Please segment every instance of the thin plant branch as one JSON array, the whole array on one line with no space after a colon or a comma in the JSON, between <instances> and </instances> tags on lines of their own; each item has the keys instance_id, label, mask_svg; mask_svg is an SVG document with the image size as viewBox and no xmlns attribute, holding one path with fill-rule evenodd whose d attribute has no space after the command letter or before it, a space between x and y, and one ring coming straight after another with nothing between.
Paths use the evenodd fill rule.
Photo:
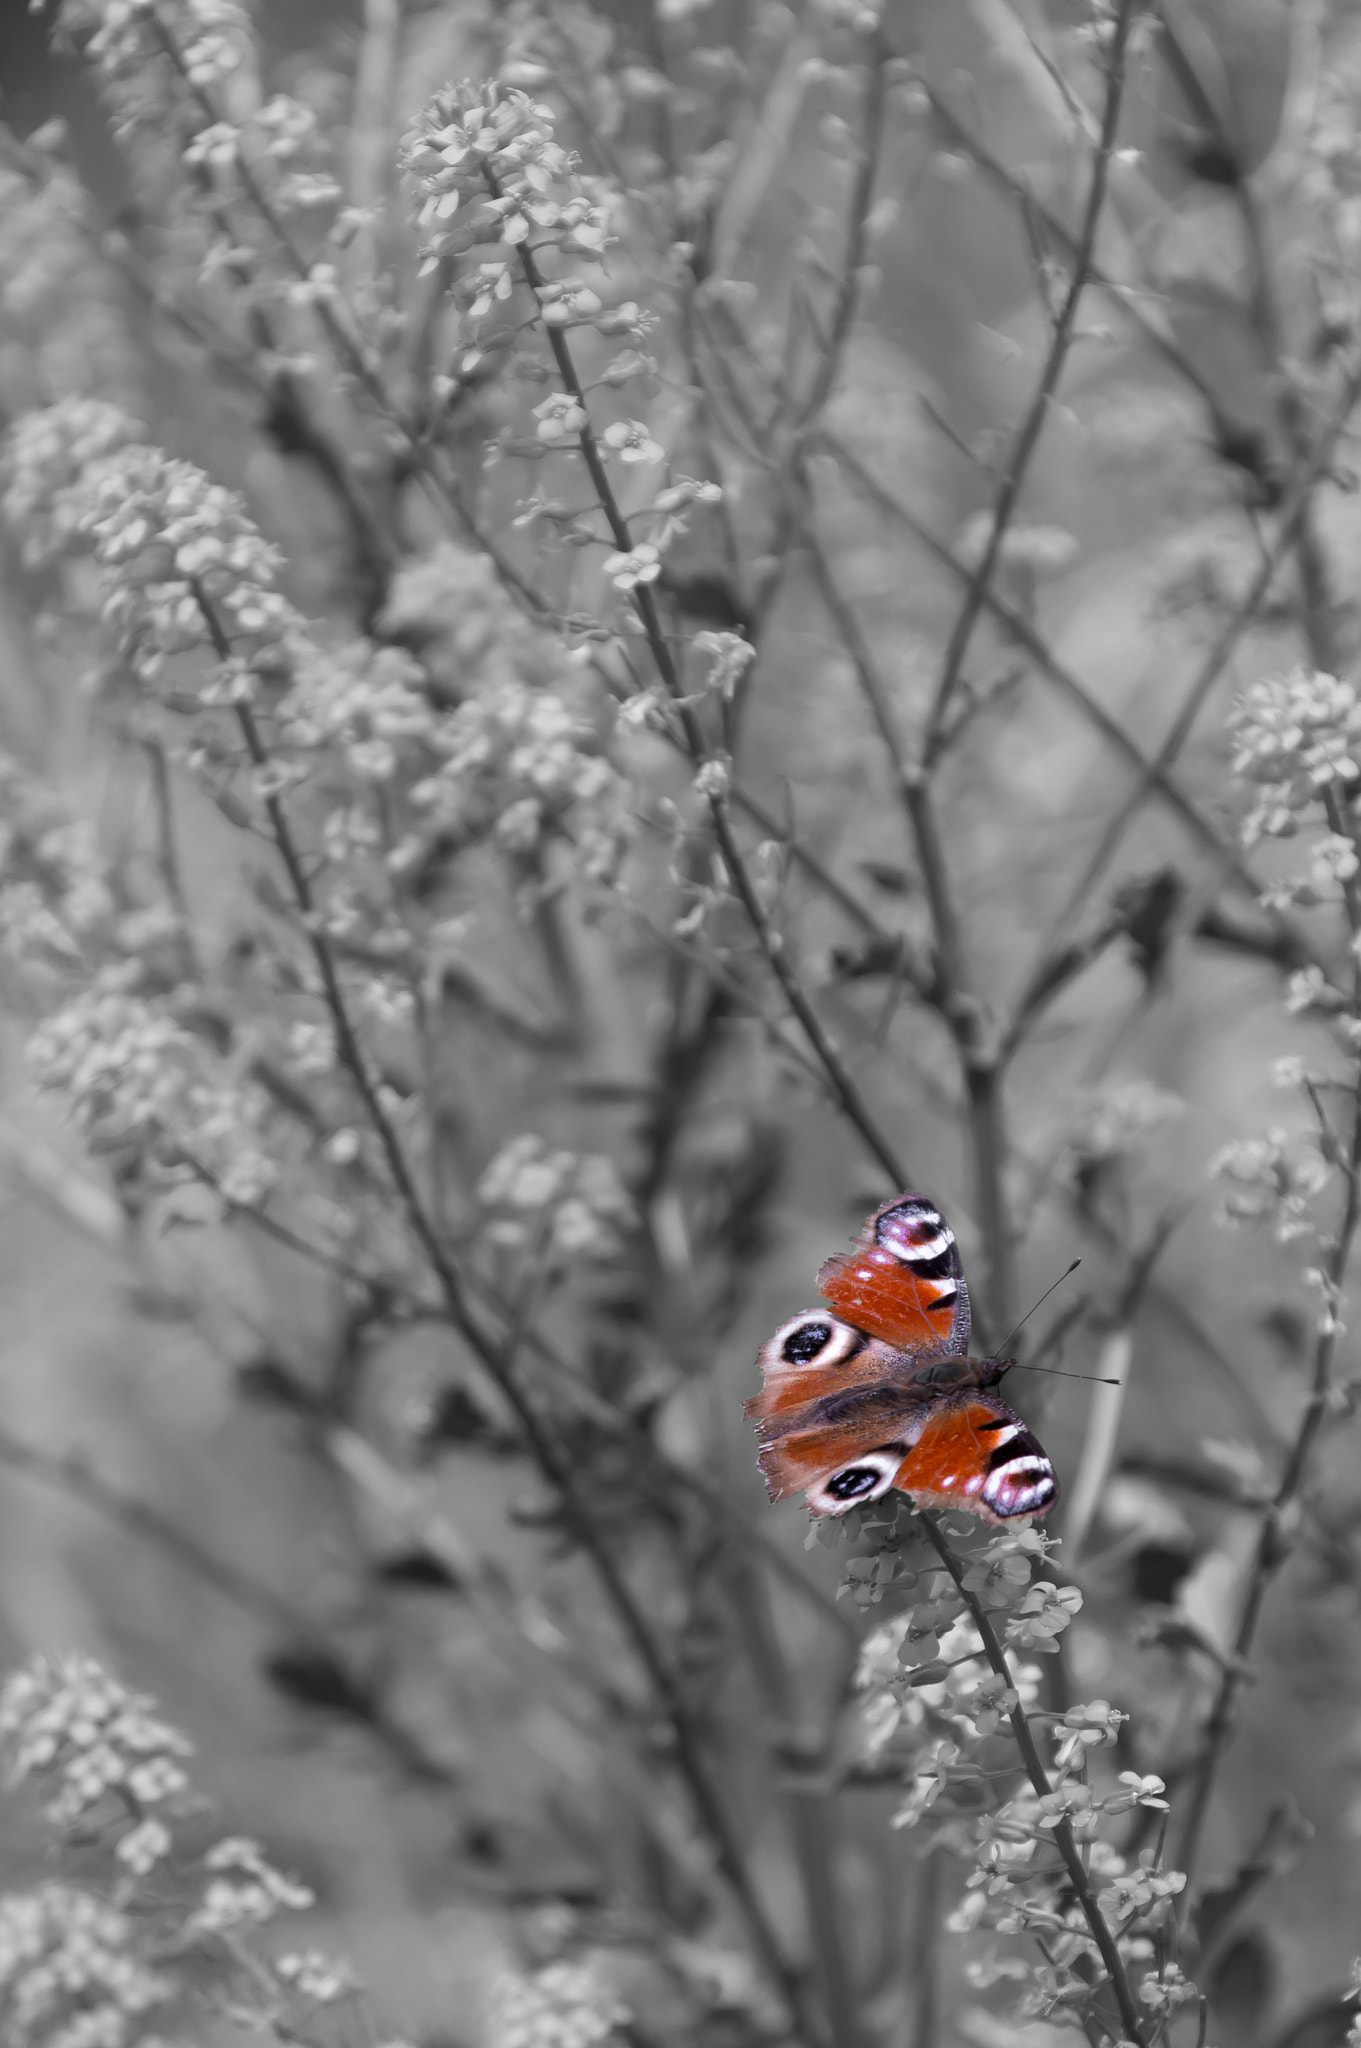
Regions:
<instances>
[{"instance_id":1,"label":"thin plant branch","mask_svg":"<svg viewBox=\"0 0 1361 2048\"><path fill-rule=\"evenodd\" d=\"M941 1016L954 1042L967 1100L978 1214L988 1260L988 1322L998 1339L1010 1320L1014 1296L1013 1251L1003 1185L1006 1144L1000 1074L995 1043L985 1028L984 1006L969 983L957 907L950 884L928 768L909 759L895 722L888 690L855 612L841 592L811 517L803 533L824 602L846 647L887 754L922 879L934 940L934 977L928 998Z\"/></svg>"},{"instance_id":2,"label":"thin plant branch","mask_svg":"<svg viewBox=\"0 0 1361 2048\"><path fill-rule=\"evenodd\" d=\"M864 108L857 166L849 207L844 256L828 333L810 387L798 405L793 426L799 435L822 413L836 383L856 319L860 299L869 217L882 148L886 83L886 53L878 26L869 36Z\"/></svg>"},{"instance_id":3,"label":"thin plant branch","mask_svg":"<svg viewBox=\"0 0 1361 2048\"><path fill-rule=\"evenodd\" d=\"M1218 1773L1234 1726L1238 1697L1250 1673L1250 1660L1269 1585L1290 1553L1290 1525L1311 1472L1314 1451L1329 1411L1340 1328L1336 1314L1361 1215L1361 1066L1353 1090L1351 1138L1345 1168L1345 1192L1341 1218L1324 1266L1323 1323L1315 1342L1310 1388L1273 1494L1264 1511L1247 1574L1243 1602L1230 1654L1224 1661L1206 1724L1187 1804L1178 1855L1179 1867L1186 1872L1188 1898ZM1361 984L1354 993L1361 1000Z\"/></svg>"},{"instance_id":4,"label":"thin plant branch","mask_svg":"<svg viewBox=\"0 0 1361 2048\"><path fill-rule=\"evenodd\" d=\"M248 1574L201 1543L192 1533L144 1502L111 1485L78 1454L46 1449L0 1426L0 1462L77 1501L109 1523L157 1549L198 1582L208 1586L254 1620L278 1632L292 1650L311 1650L337 1664L344 1662L313 1624L269 1585ZM427 1750L386 1711L372 1689L355 1680L346 1693L350 1714L405 1772L428 1784L453 1785L459 1775Z\"/></svg>"},{"instance_id":5,"label":"thin plant branch","mask_svg":"<svg viewBox=\"0 0 1361 2048\"><path fill-rule=\"evenodd\" d=\"M1146 779L1207 851L1225 860L1227 871L1255 901L1262 886L1237 855L1235 849L1173 778L1148 758L1081 680L1061 662L1028 619L989 587L984 603L995 619L1034 664L1039 673L1052 683L1140 777ZM879 510L900 524L956 581L969 582L972 572L899 497L875 477L841 439L821 431L816 440Z\"/></svg>"},{"instance_id":6,"label":"thin plant branch","mask_svg":"<svg viewBox=\"0 0 1361 2048\"><path fill-rule=\"evenodd\" d=\"M686 699L677 665L663 629L652 588L639 582L632 591L633 603L659 677L679 719L694 769L714 771L703 794L715 839L729 879L768 966L826 1075L840 1108L895 1188L908 1186L907 1171L881 1131L858 1086L829 1037L791 961L784 936L772 926L733 832L727 803L728 767L711 756L692 706ZM577 435L580 452L616 548L631 555L634 543L629 526L615 493L591 421L585 393L564 329L553 324L545 329L559 378L584 418ZM516 246L521 268L536 304L540 303L544 281L531 247L525 241ZM500 197L495 175L483 167L491 196Z\"/></svg>"},{"instance_id":7,"label":"thin plant branch","mask_svg":"<svg viewBox=\"0 0 1361 2048\"><path fill-rule=\"evenodd\" d=\"M1048 420L1049 407L1057 389L1074 340L1078 307L1091 276L1091 265L1105 205L1109 165L1115 149L1124 90L1127 46L1135 9L1133 0L1120 0L1106 48L1107 84L1100 134L1093 159L1086 203L1065 293L1055 316L1049 346L1035 392L1015 440L991 511L988 537L947 643L928 721L923 754L928 767L942 746L947 710L960 677L975 627L985 607L987 591L996 572L1007 530L1019 503L1031 461Z\"/></svg>"},{"instance_id":8,"label":"thin plant branch","mask_svg":"<svg viewBox=\"0 0 1361 2048\"><path fill-rule=\"evenodd\" d=\"M1166 736L1154 754L1143 782L1127 797L1107 825L1098 844L1051 924L1055 936L1071 929L1074 918L1107 869L1127 831L1151 791L1153 772L1166 773L1175 763L1205 703L1238 646L1254 622L1293 543L1301 520L1312 502L1314 489L1333 464L1337 443L1361 397L1361 364L1360 360L1347 371L1340 393L1278 520L1275 533L1252 580L1192 678Z\"/></svg>"},{"instance_id":9,"label":"thin plant branch","mask_svg":"<svg viewBox=\"0 0 1361 2048\"><path fill-rule=\"evenodd\" d=\"M722 1800L709 1774L700 1739L676 1679L668 1667L605 1532L583 1502L572 1471L513 1370L513 1346L493 1340L472 1310L464 1287L423 1198L358 1038L304 861L281 797L267 787L260 801L296 906L298 921L315 965L341 1064L348 1073L382 1151L396 1196L439 1288L450 1324L464 1337L509 1404L543 1476L560 1499L566 1519L588 1558L671 1726L677 1762L718 1865L741 1912L757 1955L802 2041L815 2044L820 2034L800 1980L786 1959L763 1904L752 1883ZM240 701L233 708L251 763L265 781L273 762L252 705ZM231 644L204 589L195 585L195 597L216 656L230 662Z\"/></svg>"}]
</instances>

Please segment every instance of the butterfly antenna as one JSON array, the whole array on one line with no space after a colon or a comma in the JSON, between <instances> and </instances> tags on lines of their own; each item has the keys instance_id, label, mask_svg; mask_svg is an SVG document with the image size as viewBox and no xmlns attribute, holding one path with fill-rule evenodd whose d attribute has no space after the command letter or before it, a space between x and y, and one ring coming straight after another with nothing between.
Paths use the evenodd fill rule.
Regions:
<instances>
[{"instance_id":1,"label":"butterfly antenna","mask_svg":"<svg viewBox=\"0 0 1361 2048\"><path fill-rule=\"evenodd\" d=\"M1000 1358L1006 1356L1012 1343L1023 1327L1056 1289L1082 1264L1079 1257L1051 1284L1019 1321L995 1355Z\"/></svg>"},{"instance_id":2,"label":"butterfly antenna","mask_svg":"<svg viewBox=\"0 0 1361 2048\"><path fill-rule=\"evenodd\" d=\"M997 1356L1004 1357L1008 1348L1024 1325L1049 1296L1068 1278L1081 1262L1080 1258L1074 1260L1061 1276L1046 1290L1012 1331ZM1119 1381L1113 1378L1069 1371L1059 1368L1037 1365L1015 1364L1013 1370L1036 1370L1099 1384L1119 1385Z\"/></svg>"},{"instance_id":3,"label":"butterfly antenna","mask_svg":"<svg viewBox=\"0 0 1361 2048\"><path fill-rule=\"evenodd\" d=\"M1010 1370L1029 1370L1045 1372L1058 1376L1069 1377L1093 1384L1106 1384L1116 1386L1122 1384L1120 1380L1112 1377L1090 1375L1047 1366L1015 1363Z\"/></svg>"}]
</instances>

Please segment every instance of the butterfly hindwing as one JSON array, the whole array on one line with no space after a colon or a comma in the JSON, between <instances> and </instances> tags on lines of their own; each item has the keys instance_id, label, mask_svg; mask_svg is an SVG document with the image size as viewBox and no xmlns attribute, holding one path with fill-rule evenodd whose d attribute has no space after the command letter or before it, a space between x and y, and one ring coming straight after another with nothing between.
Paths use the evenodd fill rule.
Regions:
<instances>
[{"instance_id":1,"label":"butterfly hindwing","mask_svg":"<svg viewBox=\"0 0 1361 2048\"><path fill-rule=\"evenodd\" d=\"M884 1386L847 1397L845 1411L825 1417L810 1413L801 1427L763 1432L759 1462L772 1502L803 1492L813 1513L837 1514L878 1497L892 1487L908 1443L923 1425L931 1403L899 1387Z\"/></svg>"},{"instance_id":2,"label":"butterfly hindwing","mask_svg":"<svg viewBox=\"0 0 1361 2048\"><path fill-rule=\"evenodd\" d=\"M818 1283L822 1293L848 1325L882 1339L910 1357L966 1354L971 1329L968 1296L954 1235L935 1204L923 1195L906 1194L883 1206L868 1221L852 1253L833 1256L820 1270Z\"/></svg>"},{"instance_id":3,"label":"butterfly hindwing","mask_svg":"<svg viewBox=\"0 0 1361 2048\"><path fill-rule=\"evenodd\" d=\"M1018 1515L1046 1513L1059 1496L1053 1465L1021 1418L988 1392L968 1390L935 1404L891 1482L923 1506L963 1507L986 1521L1001 1522Z\"/></svg>"}]
</instances>

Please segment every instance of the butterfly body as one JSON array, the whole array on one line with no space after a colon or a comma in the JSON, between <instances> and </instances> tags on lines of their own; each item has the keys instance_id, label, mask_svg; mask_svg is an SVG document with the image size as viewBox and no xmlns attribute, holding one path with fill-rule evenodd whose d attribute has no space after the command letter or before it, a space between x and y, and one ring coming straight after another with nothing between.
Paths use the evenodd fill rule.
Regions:
<instances>
[{"instance_id":1,"label":"butterfly body","mask_svg":"<svg viewBox=\"0 0 1361 2048\"><path fill-rule=\"evenodd\" d=\"M967 1356L970 1322L968 1297L953 1234L934 1204L922 1195L904 1194L872 1215L853 1250L825 1262L818 1285L829 1307L806 1311L783 1325L760 1351L764 1387L745 1407L757 1424L761 1467L772 1501L802 1492L815 1515L841 1514L896 1487L927 1506L961 1507L989 1522L1048 1511L1059 1493L1051 1462L1021 1419L992 1392L1012 1361Z\"/></svg>"}]
</instances>

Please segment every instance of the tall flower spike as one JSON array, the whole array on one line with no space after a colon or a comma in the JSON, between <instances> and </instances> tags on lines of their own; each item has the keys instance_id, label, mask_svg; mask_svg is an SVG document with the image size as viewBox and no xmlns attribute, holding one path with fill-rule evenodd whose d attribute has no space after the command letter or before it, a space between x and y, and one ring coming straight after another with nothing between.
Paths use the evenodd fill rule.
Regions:
<instances>
[{"instance_id":1,"label":"tall flower spike","mask_svg":"<svg viewBox=\"0 0 1361 2048\"><path fill-rule=\"evenodd\" d=\"M1242 829L1249 844L1263 835L1288 836L1297 831L1311 809L1321 804L1322 794L1358 777L1361 754L1361 707L1354 684L1331 675L1297 667L1284 676L1256 681L1234 705L1229 722L1233 744L1232 773L1252 790L1256 802Z\"/></svg>"},{"instance_id":2,"label":"tall flower spike","mask_svg":"<svg viewBox=\"0 0 1361 2048\"><path fill-rule=\"evenodd\" d=\"M608 240L607 219L577 172L577 158L554 139L554 112L523 91L492 81L477 87L466 81L442 88L422 110L404 140L399 163L418 194L418 222L425 236L421 254L426 272L478 243L499 242L514 248L533 236L553 242L563 253L599 257Z\"/></svg>"}]
</instances>

